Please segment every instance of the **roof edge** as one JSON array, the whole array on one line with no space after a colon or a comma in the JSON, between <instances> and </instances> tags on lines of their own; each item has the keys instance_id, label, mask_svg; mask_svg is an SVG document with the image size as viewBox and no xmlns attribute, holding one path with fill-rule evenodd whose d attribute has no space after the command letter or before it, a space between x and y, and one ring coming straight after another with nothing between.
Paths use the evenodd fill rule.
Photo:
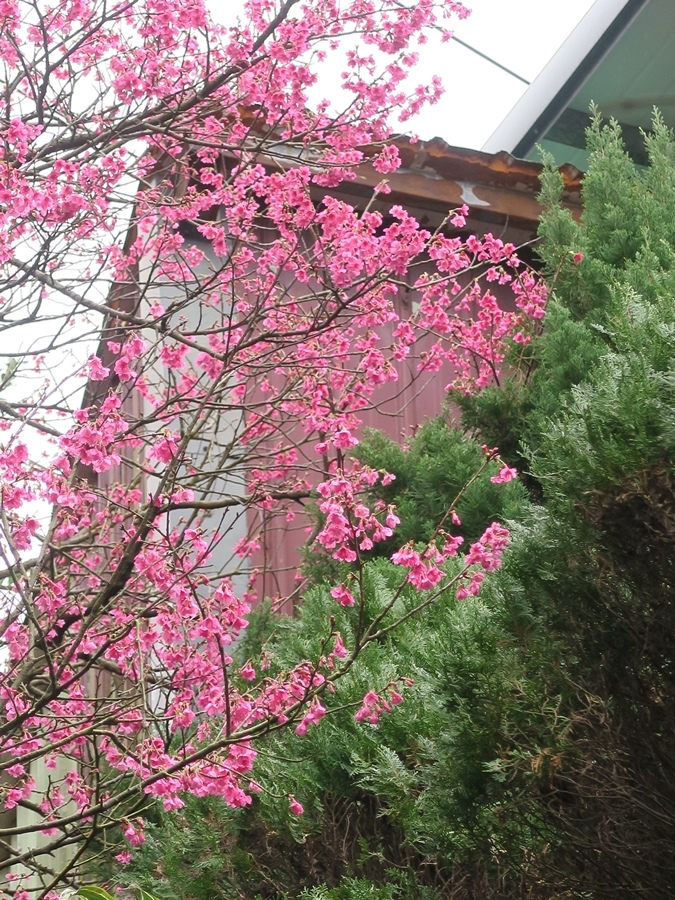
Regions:
<instances>
[{"instance_id":1,"label":"roof edge","mask_svg":"<svg viewBox=\"0 0 675 900\"><path fill-rule=\"evenodd\" d=\"M506 150L520 157L526 156L556 121L578 90L650 0L624 0L618 11L616 0L595 0L595 2L548 63L482 147L483 151L491 153Z\"/></svg>"}]
</instances>

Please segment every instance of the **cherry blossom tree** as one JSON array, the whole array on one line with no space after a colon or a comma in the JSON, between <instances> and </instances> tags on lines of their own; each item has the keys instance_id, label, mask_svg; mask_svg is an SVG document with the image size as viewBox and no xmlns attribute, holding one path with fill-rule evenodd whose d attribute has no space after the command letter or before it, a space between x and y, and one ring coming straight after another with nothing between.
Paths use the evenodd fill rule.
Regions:
<instances>
[{"instance_id":1,"label":"cherry blossom tree","mask_svg":"<svg viewBox=\"0 0 675 900\"><path fill-rule=\"evenodd\" d=\"M386 199L386 175L399 165L388 122L403 121L440 92L440 84L409 88L415 45L466 11L460 3L432 0L246 0L238 25L214 23L202 0L0 0L2 115L0 119L0 323L5 364L0 401L0 552L2 556L0 695L0 864L8 897L44 897L81 878L93 854L127 851L143 841L143 808L153 798L176 810L184 793L219 795L234 807L252 802L257 738L289 724L302 734L325 714L320 696L395 617L363 627L349 647L327 620L323 654L276 678L266 677L264 658L234 667L231 654L256 593L253 564L261 518L318 491L324 523L313 537L336 559L360 566L361 554L396 529L396 510L367 507L362 494L386 476L349 460L361 417L424 335L420 365L431 372L451 365L455 384L471 391L495 379L508 345L525 342L543 313L546 294L509 245L489 236L462 240L446 230L462 224L466 209L451 211L444 226L431 234L399 206L382 212L345 203L338 190L365 165L383 176L378 197ZM401 548L394 560L420 591L420 609L452 585L461 598L478 592L483 575L497 565L508 535L493 525L450 577L442 565L461 545L441 525L428 549ZM317 73L327 57L344 59L338 103L317 100ZM401 698L394 686L373 685L356 717L371 720ZM359 604L358 580L331 587L336 603ZM418 292L414 315L403 319L394 302L402 287ZM514 305L504 312L488 288L492 280L511 287Z\"/></svg>"}]
</instances>

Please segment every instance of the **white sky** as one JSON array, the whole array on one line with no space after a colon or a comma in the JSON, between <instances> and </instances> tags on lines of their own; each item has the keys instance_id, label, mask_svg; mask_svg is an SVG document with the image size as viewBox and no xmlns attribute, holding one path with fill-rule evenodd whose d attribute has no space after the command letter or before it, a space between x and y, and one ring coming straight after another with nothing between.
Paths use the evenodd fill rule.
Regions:
<instances>
[{"instance_id":1,"label":"white sky","mask_svg":"<svg viewBox=\"0 0 675 900\"><path fill-rule=\"evenodd\" d=\"M435 73L441 76L447 91L441 101L401 127L401 131L412 133L425 140L438 135L452 145L479 149L526 90L527 85L453 41L449 45L431 40L419 49L420 62L412 77L414 84L428 82ZM462 0L472 11L470 17L462 21L453 17L448 23L458 38L530 82L535 78L591 7L596 0ZM338 102L340 92L336 87L342 65L329 57L324 63L316 93ZM233 24L241 15L243 0L208 0L212 13L222 24Z\"/></svg>"},{"instance_id":2,"label":"white sky","mask_svg":"<svg viewBox=\"0 0 675 900\"><path fill-rule=\"evenodd\" d=\"M480 149L528 86L453 41L449 45L431 40L419 49L420 62L412 78L414 83L428 82L435 73L441 76L447 91L441 101L404 125L401 130L426 140L438 135L451 145ZM596 0L461 0L472 12L468 19L461 21L454 17L447 23L460 39L530 82L534 80ZM232 24L240 17L243 0L208 0L212 13L222 24ZM325 62L316 94L337 99L334 85L340 71L333 68L329 57Z\"/></svg>"},{"instance_id":3,"label":"white sky","mask_svg":"<svg viewBox=\"0 0 675 900\"><path fill-rule=\"evenodd\" d=\"M454 42L448 44L422 47L417 75L420 82L436 73L442 77L447 92L439 104L423 113L406 128L414 130L422 140L438 136L452 145L479 149L518 100L528 86ZM456 36L530 82L535 78L593 4L593 0L469 0L463 0L473 11L469 19L455 22L452 27Z\"/></svg>"}]
</instances>

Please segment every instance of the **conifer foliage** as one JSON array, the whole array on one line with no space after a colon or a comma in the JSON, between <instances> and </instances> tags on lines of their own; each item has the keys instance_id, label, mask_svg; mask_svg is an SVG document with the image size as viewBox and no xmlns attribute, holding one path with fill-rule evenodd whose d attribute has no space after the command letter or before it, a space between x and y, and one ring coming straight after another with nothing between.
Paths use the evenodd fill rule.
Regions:
<instances>
[{"instance_id":1,"label":"conifer foliage","mask_svg":"<svg viewBox=\"0 0 675 900\"><path fill-rule=\"evenodd\" d=\"M429 425L403 450L377 435L358 449L362 459L397 470L397 481L374 489L389 503L399 502L419 528L417 550L429 540L430 489L415 490L416 480L443 493L445 466L461 467L484 440L523 465L532 500L520 495L502 568L487 574L480 597L459 601L448 591L424 615L378 637L324 703L336 713L302 739L291 733L268 744L261 772L262 804L236 819L220 808L208 811L226 835L227 889L217 896L297 897L304 887L311 898L475 898L628 900L672 897L675 876L672 836L675 831L675 673L671 639L675 626L675 140L657 116L646 140L650 166L638 170L622 148L620 130L596 120L589 132L590 165L584 183L584 218L577 224L559 204L561 185L552 167L544 174L540 252L552 292L544 328L516 358L506 383L469 398L459 395L474 448L466 434L445 438L445 423ZM297 620L269 626L267 639L278 661L302 658L320 637L316 627L331 590L319 571ZM344 562L343 583L360 586L367 600L360 614L348 605L338 611L339 630L347 635L374 622L397 581L393 562L374 558L357 573ZM401 676L411 679L391 715L352 721L368 684L387 690ZM157 875L165 824L161 821L129 876L159 890L176 884ZM293 820L274 797L281 786L305 806L305 816ZM503 515L503 505L489 509L489 485L480 484L472 502L488 516ZM414 601L414 584L401 591L392 610L402 617ZM193 808L171 822L189 837L196 834ZM461 552L445 564L448 572L466 559Z\"/></svg>"},{"instance_id":2,"label":"conifer foliage","mask_svg":"<svg viewBox=\"0 0 675 900\"><path fill-rule=\"evenodd\" d=\"M522 390L520 403L533 476L542 487L546 513L532 533L531 565L520 575L525 588L547 611L547 622L566 639L569 680L577 686L572 735L574 750L553 780L555 790L548 811L555 828L563 835L562 865L567 883L598 897L668 897L675 882L675 868L668 844L675 823L674 672L669 636L675 625L675 506L674 481L675 395L672 390L675 367L675 233L673 229L675 162L674 137L657 116L646 142L650 166L638 171L623 149L618 126L595 123L589 132L590 166L584 182L584 218L577 227L561 209L553 209L543 218L543 253L552 278L554 313L532 361L540 369ZM555 174L549 172L544 191L555 191ZM550 419L547 413L557 393L559 412ZM564 335L573 335L565 351Z\"/></svg>"}]
</instances>

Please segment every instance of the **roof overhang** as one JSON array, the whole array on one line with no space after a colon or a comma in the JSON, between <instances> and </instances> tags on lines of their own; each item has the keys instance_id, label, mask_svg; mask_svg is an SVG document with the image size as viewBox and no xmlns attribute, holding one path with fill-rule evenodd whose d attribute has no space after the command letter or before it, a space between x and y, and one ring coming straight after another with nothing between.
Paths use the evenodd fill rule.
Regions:
<instances>
[{"instance_id":1,"label":"roof overhang","mask_svg":"<svg viewBox=\"0 0 675 900\"><path fill-rule=\"evenodd\" d=\"M598 67L650 0L595 0L595 2L567 39L483 146L483 150L490 153L506 150L519 157L527 156L567 108L581 87Z\"/></svg>"},{"instance_id":2,"label":"roof overhang","mask_svg":"<svg viewBox=\"0 0 675 900\"><path fill-rule=\"evenodd\" d=\"M316 186L313 192L318 203L327 192L352 204L357 209L376 209L386 215L392 204L401 204L426 228L441 228L451 211L465 205L469 207L465 231L480 233L490 231L520 246L536 238L542 208L538 201L542 164L520 159L506 152L494 154L450 146L440 138L412 143L407 137L400 136L394 139L402 164L395 172L383 176L368 161L381 147L362 147L366 160L355 170L354 177L343 180L337 188L327 189ZM311 151L287 145L280 141L258 156L258 161L271 170L303 165L312 168L315 164ZM559 167L564 186L562 201L576 219L581 216L581 182L583 173L570 164ZM378 189L384 182L387 186L387 192Z\"/></svg>"}]
</instances>

